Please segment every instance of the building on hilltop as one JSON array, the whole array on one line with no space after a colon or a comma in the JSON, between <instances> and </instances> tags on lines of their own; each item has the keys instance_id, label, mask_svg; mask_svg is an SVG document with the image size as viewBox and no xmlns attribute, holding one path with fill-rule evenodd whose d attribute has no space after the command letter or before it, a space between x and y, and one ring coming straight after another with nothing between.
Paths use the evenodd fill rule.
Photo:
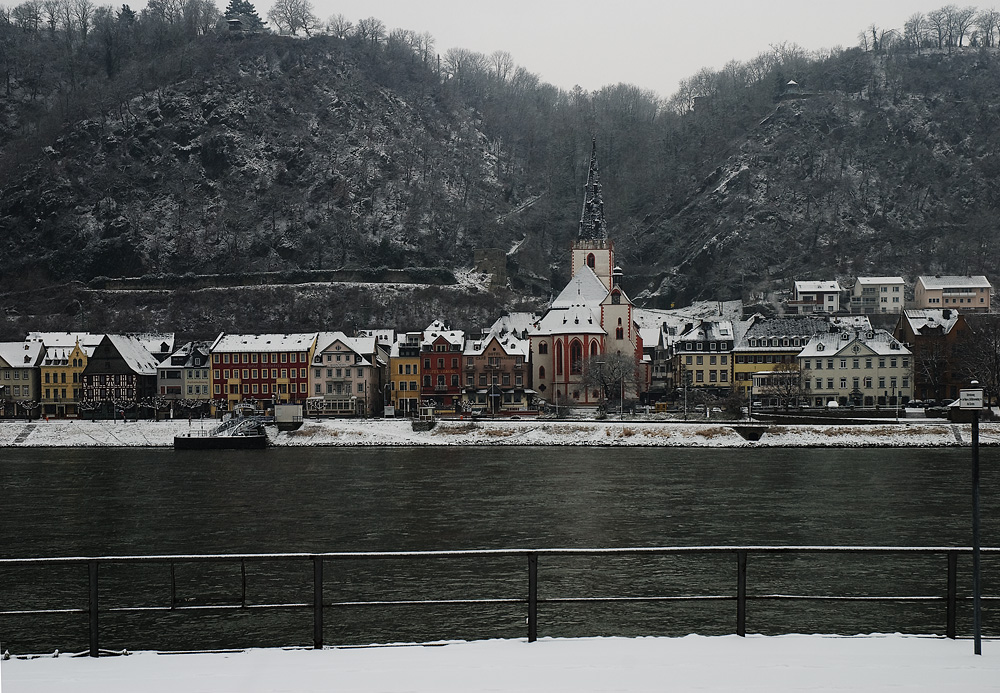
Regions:
<instances>
[{"instance_id":1,"label":"building on hilltop","mask_svg":"<svg viewBox=\"0 0 1000 693\"><path fill-rule=\"evenodd\" d=\"M620 394L635 398L648 386L649 368L644 366L642 340L633 314L634 306L620 285L621 269L615 265L614 247L607 234L595 141L593 145L578 234L570 249L572 278L544 315L529 332L534 387L542 398L557 405L597 406L604 403L608 395L584 377L588 366L599 367L607 355L621 355L635 360L635 372L627 384L623 381Z\"/></svg>"},{"instance_id":2,"label":"building on hilltop","mask_svg":"<svg viewBox=\"0 0 1000 693\"><path fill-rule=\"evenodd\" d=\"M858 277L852 290L850 298L850 309L852 313L861 314L900 313L905 307L905 280L901 277Z\"/></svg>"},{"instance_id":3,"label":"building on hilltop","mask_svg":"<svg viewBox=\"0 0 1000 693\"><path fill-rule=\"evenodd\" d=\"M788 311L793 314L826 313L830 314L839 312L842 289L838 281L795 281L793 288L793 299L787 302Z\"/></svg>"},{"instance_id":4,"label":"building on hilltop","mask_svg":"<svg viewBox=\"0 0 1000 693\"><path fill-rule=\"evenodd\" d=\"M957 309L963 312L990 312L992 287L986 276L948 276L936 275L934 276L919 276L914 289L914 307L920 309L935 309L946 308Z\"/></svg>"}]
</instances>

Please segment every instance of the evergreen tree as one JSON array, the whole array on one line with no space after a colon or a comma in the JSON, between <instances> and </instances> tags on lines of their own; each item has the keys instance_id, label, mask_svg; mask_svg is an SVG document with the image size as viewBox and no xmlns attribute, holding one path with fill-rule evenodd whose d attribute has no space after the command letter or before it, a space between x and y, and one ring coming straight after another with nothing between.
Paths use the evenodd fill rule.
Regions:
<instances>
[{"instance_id":1,"label":"evergreen tree","mask_svg":"<svg viewBox=\"0 0 1000 693\"><path fill-rule=\"evenodd\" d=\"M253 4L248 0L230 0L223 16L228 18L239 17L244 18L250 22L248 29L261 29L264 25Z\"/></svg>"}]
</instances>

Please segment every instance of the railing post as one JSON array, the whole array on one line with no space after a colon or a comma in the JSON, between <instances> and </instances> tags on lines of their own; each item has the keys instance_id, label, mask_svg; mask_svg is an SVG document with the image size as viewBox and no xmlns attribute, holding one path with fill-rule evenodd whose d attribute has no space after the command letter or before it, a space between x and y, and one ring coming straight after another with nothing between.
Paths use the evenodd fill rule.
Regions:
<instances>
[{"instance_id":1,"label":"railing post","mask_svg":"<svg viewBox=\"0 0 1000 693\"><path fill-rule=\"evenodd\" d=\"M736 632L738 636L745 637L746 633L746 588L747 566L747 550L737 550L738 575L737 590L737 615Z\"/></svg>"},{"instance_id":2,"label":"railing post","mask_svg":"<svg viewBox=\"0 0 1000 693\"><path fill-rule=\"evenodd\" d=\"M957 630L956 626L957 618L957 571L958 551L949 551L947 555L947 597L946 595L947 610L946 636L951 639L956 639L957 635Z\"/></svg>"},{"instance_id":3,"label":"railing post","mask_svg":"<svg viewBox=\"0 0 1000 693\"><path fill-rule=\"evenodd\" d=\"M528 553L528 642L535 642L537 639L537 577L538 557L536 553Z\"/></svg>"},{"instance_id":4,"label":"railing post","mask_svg":"<svg viewBox=\"0 0 1000 693\"><path fill-rule=\"evenodd\" d=\"M247 596L246 581L246 564L245 559L241 559L241 607L245 609L247 605L246 594Z\"/></svg>"},{"instance_id":5,"label":"railing post","mask_svg":"<svg viewBox=\"0 0 1000 693\"><path fill-rule=\"evenodd\" d=\"M99 657L98 601L98 562L95 560L88 561L89 585L89 635L90 657Z\"/></svg>"},{"instance_id":6,"label":"railing post","mask_svg":"<svg viewBox=\"0 0 1000 693\"><path fill-rule=\"evenodd\" d=\"M319 556L313 556L314 580L314 631L313 635L314 639L314 649L323 649L323 559Z\"/></svg>"}]
</instances>

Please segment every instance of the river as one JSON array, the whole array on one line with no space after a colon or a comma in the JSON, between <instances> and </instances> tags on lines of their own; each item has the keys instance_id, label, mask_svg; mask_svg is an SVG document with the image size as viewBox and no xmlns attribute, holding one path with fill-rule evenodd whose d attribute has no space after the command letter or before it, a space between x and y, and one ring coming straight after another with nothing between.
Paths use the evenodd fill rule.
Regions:
<instances>
[{"instance_id":1,"label":"river","mask_svg":"<svg viewBox=\"0 0 1000 693\"><path fill-rule=\"evenodd\" d=\"M0 557L592 547L760 545L970 546L971 542L970 450L966 449L693 449L677 448L479 447L475 448L327 448L205 453L154 449L5 449L0 458ZM412 562L346 563L327 569L327 601L438 598L524 596L522 565L500 560L414 567ZM729 557L710 559L566 558L540 568L540 596L732 593L735 572ZM180 649L310 642L310 613L110 616L102 621L107 647ZM827 556L753 562L749 569L750 592L940 594L945 576L941 565L899 564L899 559ZM326 640L333 644L453 637L523 637L524 606L487 607L341 608L327 616ZM676 605L550 605L540 613L540 635L732 633L731 603ZM758 633L790 630L942 632L941 606L836 606L774 606L765 602L750 611L747 627ZM63 598L87 606L78 567L51 569L46 574L10 568L0 595L0 610L55 606ZM78 616L0 617L0 641L13 652L85 649L85 617ZM178 568L179 597L197 603L227 600L239 587L239 568L189 565ZM248 582L256 603L307 599L312 572L254 565ZM147 566L137 572L109 571L101 585L113 603L163 603L163 569ZM982 545L1000 546L998 450L983 448ZM984 557L984 594L997 594L996 559ZM997 630L986 608L983 628Z\"/></svg>"}]
</instances>

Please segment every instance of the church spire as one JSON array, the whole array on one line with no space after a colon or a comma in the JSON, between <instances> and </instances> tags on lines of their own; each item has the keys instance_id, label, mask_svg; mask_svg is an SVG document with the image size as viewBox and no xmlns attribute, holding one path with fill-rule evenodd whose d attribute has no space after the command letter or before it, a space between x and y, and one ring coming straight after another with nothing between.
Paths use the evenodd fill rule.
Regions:
<instances>
[{"instance_id":1,"label":"church spire","mask_svg":"<svg viewBox=\"0 0 1000 693\"><path fill-rule=\"evenodd\" d=\"M581 218L579 224L578 241L596 241L603 244L607 241L607 229L604 215L602 189L600 181L596 149L596 135L592 141L592 150Z\"/></svg>"}]
</instances>

